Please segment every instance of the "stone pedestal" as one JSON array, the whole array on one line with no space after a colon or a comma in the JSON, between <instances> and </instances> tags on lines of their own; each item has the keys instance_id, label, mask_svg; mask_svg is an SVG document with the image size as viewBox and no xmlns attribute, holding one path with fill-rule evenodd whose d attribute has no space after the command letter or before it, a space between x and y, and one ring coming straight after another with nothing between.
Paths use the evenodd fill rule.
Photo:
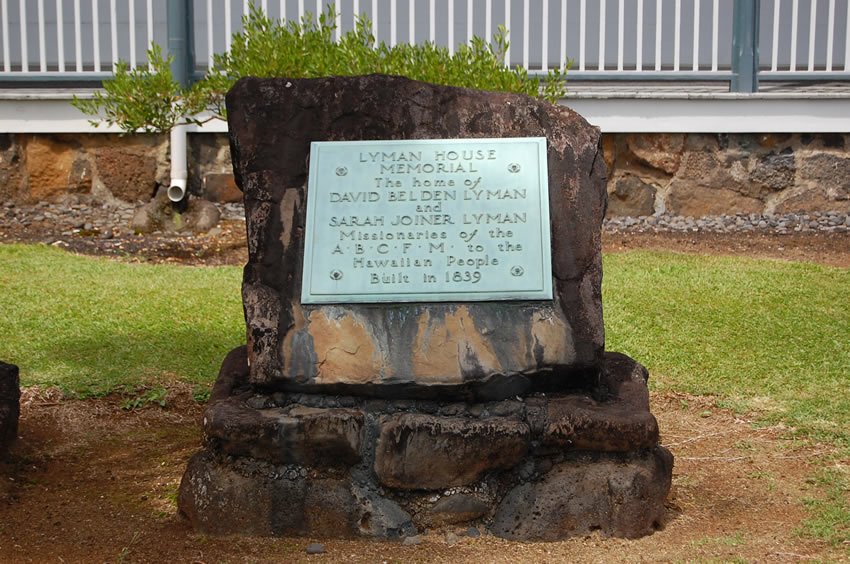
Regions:
<instances>
[{"instance_id":1,"label":"stone pedestal","mask_svg":"<svg viewBox=\"0 0 850 564\"><path fill-rule=\"evenodd\" d=\"M650 533L662 517L672 471L672 455L659 446L657 422L649 411L646 370L628 357L604 351L601 293L601 223L606 209L606 171L598 131L572 111L524 96L436 86L396 77L372 76L301 80L243 78L226 97L235 180L244 193L249 252L242 289L248 342L226 358L204 419L205 448L192 459L180 486L179 509L199 531L223 534L401 537L438 526L474 525L508 539L554 539L595 531L631 538ZM465 302L308 304L301 302L311 141L434 139L432 150L440 149L440 139L487 139L514 137L544 137L550 220L552 299ZM390 179L415 193L417 178ZM462 172L450 178L457 183L481 181ZM337 208L340 214L358 214L357 203ZM442 275L449 258L440 255L434 272ZM497 175L487 179L492 190L508 181ZM353 250L338 257L355 267ZM391 214L393 198L381 193ZM499 202L496 210L508 210L511 202Z\"/></svg>"},{"instance_id":2,"label":"stone pedestal","mask_svg":"<svg viewBox=\"0 0 850 564\"><path fill-rule=\"evenodd\" d=\"M626 356L608 352L598 387L581 393L539 394L490 402L468 403L453 401L384 399L318 394L254 392L248 384L247 350L241 346L227 357L203 422L207 447L192 458L180 488L179 506L197 530L212 534L304 535L401 537L441 526L474 526L505 538L551 540L598 531L611 536L635 537L651 533L662 518L672 470L672 455L658 444L657 422L649 411L645 369Z\"/></svg>"}]
</instances>

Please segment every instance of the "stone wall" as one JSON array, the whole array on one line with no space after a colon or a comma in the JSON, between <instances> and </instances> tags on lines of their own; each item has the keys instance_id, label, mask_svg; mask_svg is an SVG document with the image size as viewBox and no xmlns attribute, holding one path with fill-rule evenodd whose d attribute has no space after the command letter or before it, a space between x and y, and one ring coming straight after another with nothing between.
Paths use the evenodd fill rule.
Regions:
<instances>
[{"instance_id":1,"label":"stone wall","mask_svg":"<svg viewBox=\"0 0 850 564\"><path fill-rule=\"evenodd\" d=\"M802 211L850 211L850 135L838 134L607 134L602 137L609 171L609 216L624 215L640 216L663 212L692 217L739 213L780 213ZM169 182L167 135L61 134L0 134L0 201L12 200L21 203L61 199L63 194L89 194L99 200L147 201L159 187ZM190 134L189 191L215 201L239 201L241 197L232 177L227 134Z\"/></svg>"},{"instance_id":2,"label":"stone wall","mask_svg":"<svg viewBox=\"0 0 850 564\"><path fill-rule=\"evenodd\" d=\"M691 217L737 213L781 213L803 211L850 211L850 136L837 134L610 134L603 137L605 156L609 169L609 216L638 216L664 212Z\"/></svg>"}]
</instances>

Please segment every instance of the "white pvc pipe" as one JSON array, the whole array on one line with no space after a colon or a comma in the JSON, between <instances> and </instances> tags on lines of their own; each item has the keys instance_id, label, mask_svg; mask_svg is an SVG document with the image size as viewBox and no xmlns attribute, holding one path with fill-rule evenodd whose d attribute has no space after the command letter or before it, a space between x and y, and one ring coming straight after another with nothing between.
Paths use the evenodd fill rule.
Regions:
<instances>
[{"instance_id":1,"label":"white pvc pipe","mask_svg":"<svg viewBox=\"0 0 850 564\"><path fill-rule=\"evenodd\" d=\"M176 125L171 129L170 136L170 148L171 176L170 185L167 192L168 198L173 202L178 202L184 199L186 194L188 173L187 168L187 133L185 125Z\"/></svg>"}]
</instances>

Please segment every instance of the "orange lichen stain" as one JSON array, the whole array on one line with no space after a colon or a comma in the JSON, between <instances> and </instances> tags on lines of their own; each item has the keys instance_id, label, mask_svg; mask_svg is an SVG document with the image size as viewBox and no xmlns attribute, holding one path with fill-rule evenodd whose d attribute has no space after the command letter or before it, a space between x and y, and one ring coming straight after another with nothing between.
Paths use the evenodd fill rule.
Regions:
<instances>
[{"instance_id":1,"label":"orange lichen stain","mask_svg":"<svg viewBox=\"0 0 850 564\"><path fill-rule=\"evenodd\" d=\"M464 370L477 369L487 373L500 372L501 365L487 338L478 331L468 309L464 306L459 306L454 312L447 314L441 319L431 319L429 312L425 311L419 319L417 335L413 349L412 362L414 378L417 382L432 384L453 384L463 382Z\"/></svg>"},{"instance_id":2,"label":"orange lichen stain","mask_svg":"<svg viewBox=\"0 0 850 564\"><path fill-rule=\"evenodd\" d=\"M316 384L349 383L358 384L379 382L388 368L382 364L382 358L369 330L350 313L346 312L330 319L322 308L309 313L309 330L317 360L317 375L315 380Z\"/></svg>"},{"instance_id":3,"label":"orange lichen stain","mask_svg":"<svg viewBox=\"0 0 850 564\"><path fill-rule=\"evenodd\" d=\"M575 356L571 332L565 320L553 312L536 311L532 316L532 325L531 330L533 347L542 347L542 366L571 363Z\"/></svg>"}]
</instances>

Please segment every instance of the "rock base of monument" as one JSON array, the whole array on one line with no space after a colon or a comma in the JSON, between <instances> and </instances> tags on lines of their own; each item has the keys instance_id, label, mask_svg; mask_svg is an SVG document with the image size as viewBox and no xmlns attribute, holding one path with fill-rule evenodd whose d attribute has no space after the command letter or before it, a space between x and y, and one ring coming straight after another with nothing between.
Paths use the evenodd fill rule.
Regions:
<instances>
[{"instance_id":1,"label":"rock base of monument","mask_svg":"<svg viewBox=\"0 0 850 564\"><path fill-rule=\"evenodd\" d=\"M649 411L646 369L626 356L608 352L597 386L582 393L536 395L472 404L453 401L390 399L276 392L260 393L247 386L248 369L245 347L233 350L224 363L204 418L205 448L191 459L179 489L179 508L197 530L213 534L288 535L401 538L444 526L473 526L504 538L523 540L554 540L597 531L609 536L636 537L652 533L663 519L673 466L672 454L658 444L657 422Z\"/></svg>"}]
</instances>

